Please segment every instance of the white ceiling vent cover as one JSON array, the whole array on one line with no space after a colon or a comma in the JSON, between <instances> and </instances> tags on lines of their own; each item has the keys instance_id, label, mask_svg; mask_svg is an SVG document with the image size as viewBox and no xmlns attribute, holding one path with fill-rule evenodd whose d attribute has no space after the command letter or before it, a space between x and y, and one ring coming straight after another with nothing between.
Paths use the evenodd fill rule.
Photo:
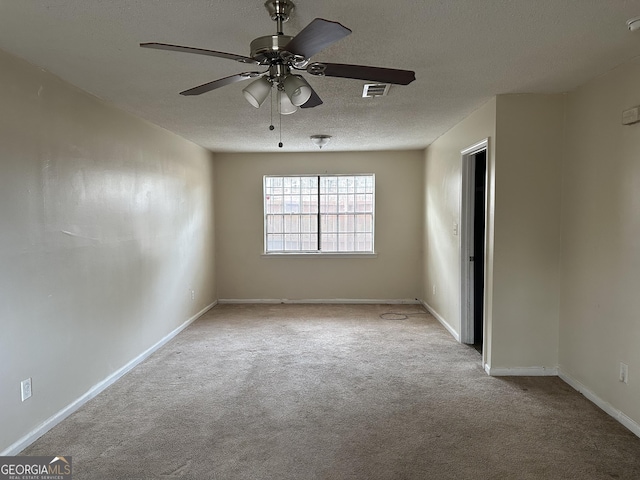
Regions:
<instances>
[{"instance_id":1,"label":"white ceiling vent cover","mask_svg":"<svg viewBox=\"0 0 640 480\"><path fill-rule=\"evenodd\" d=\"M362 98L370 98L383 96L387 95L391 85L389 84L365 84L363 90Z\"/></svg>"}]
</instances>

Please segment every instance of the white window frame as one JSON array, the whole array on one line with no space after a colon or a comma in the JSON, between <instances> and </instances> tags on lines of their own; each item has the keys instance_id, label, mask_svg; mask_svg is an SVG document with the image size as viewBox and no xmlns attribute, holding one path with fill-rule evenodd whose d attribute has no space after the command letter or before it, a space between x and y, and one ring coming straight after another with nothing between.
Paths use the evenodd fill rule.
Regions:
<instances>
[{"instance_id":1,"label":"white window frame","mask_svg":"<svg viewBox=\"0 0 640 480\"><path fill-rule=\"evenodd\" d=\"M371 173L355 173L351 174L297 174L275 175L263 175L263 255L268 256L318 256L327 257L331 256L346 257L375 257L375 206L376 202L375 195L376 186L375 181L375 174ZM360 251L356 250L337 251L315 250L268 250L267 211L267 178L302 178L304 177L318 177L318 196L320 196L320 178L326 178L349 177L371 177L373 184L372 192L370 194L372 197L372 212L360 212L371 215L371 250ZM321 249L321 227L323 215L332 215L334 212L326 213L320 213L321 204L318 200L318 211L313 215L317 215L319 227L317 232L313 232L317 235L317 240ZM353 212L354 215L359 212ZM337 211L336 215L340 215Z\"/></svg>"}]
</instances>

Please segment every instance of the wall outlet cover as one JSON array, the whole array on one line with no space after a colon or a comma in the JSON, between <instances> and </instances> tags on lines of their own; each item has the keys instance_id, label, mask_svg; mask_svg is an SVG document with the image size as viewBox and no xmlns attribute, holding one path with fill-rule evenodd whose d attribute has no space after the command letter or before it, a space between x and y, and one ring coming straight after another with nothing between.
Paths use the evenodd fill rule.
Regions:
<instances>
[{"instance_id":1,"label":"wall outlet cover","mask_svg":"<svg viewBox=\"0 0 640 480\"><path fill-rule=\"evenodd\" d=\"M628 383L628 365L624 363L621 362L620 364L619 381L624 383Z\"/></svg>"},{"instance_id":2,"label":"wall outlet cover","mask_svg":"<svg viewBox=\"0 0 640 480\"><path fill-rule=\"evenodd\" d=\"M21 399L23 402L30 397L31 397L32 393L32 386L31 382L32 380L33 379L29 378L27 379L22 381L21 384Z\"/></svg>"},{"instance_id":3,"label":"wall outlet cover","mask_svg":"<svg viewBox=\"0 0 640 480\"><path fill-rule=\"evenodd\" d=\"M623 125L631 125L636 123L640 121L640 107L635 107L630 109L623 111L623 116L622 121Z\"/></svg>"}]
</instances>

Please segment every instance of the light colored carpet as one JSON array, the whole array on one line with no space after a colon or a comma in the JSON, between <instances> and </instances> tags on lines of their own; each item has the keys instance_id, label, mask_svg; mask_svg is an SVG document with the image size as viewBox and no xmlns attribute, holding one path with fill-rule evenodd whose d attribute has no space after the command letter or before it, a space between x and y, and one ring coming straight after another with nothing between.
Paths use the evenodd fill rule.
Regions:
<instances>
[{"instance_id":1,"label":"light colored carpet","mask_svg":"<svg viewBox=\"0 0 640 480\"><path fill-rule=\"evenodd\" d=\"M417 305L218 305L153 356L26 449L24 455L73 455L74 479L272 479L282 480L347 479L640 479L640 440L558 378L491 378L482 371L480 355L472 348L459 344L430 316ZM380 318L384 312L404 312L411 315L402 320Z\"/></svg>"}]
</instances>

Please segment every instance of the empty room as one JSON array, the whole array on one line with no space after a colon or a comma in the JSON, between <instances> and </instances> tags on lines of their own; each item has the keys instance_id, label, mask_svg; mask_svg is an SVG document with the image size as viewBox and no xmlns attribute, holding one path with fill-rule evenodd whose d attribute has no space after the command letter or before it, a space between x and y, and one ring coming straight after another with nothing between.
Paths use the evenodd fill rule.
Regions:
<instances>
[{"instance_id":1,"label":"empty room","mask_svg":"<svg viewBox=\"0 0 640 480\"><path fill-rule=\"evenodd\" d=\"M183 1L5 0L0 11L0 478L121 479L640 479L640 51L640 0L531 1L463 0L338 1L334 0L187 0Z\"/></svg>"}]
</instances>

